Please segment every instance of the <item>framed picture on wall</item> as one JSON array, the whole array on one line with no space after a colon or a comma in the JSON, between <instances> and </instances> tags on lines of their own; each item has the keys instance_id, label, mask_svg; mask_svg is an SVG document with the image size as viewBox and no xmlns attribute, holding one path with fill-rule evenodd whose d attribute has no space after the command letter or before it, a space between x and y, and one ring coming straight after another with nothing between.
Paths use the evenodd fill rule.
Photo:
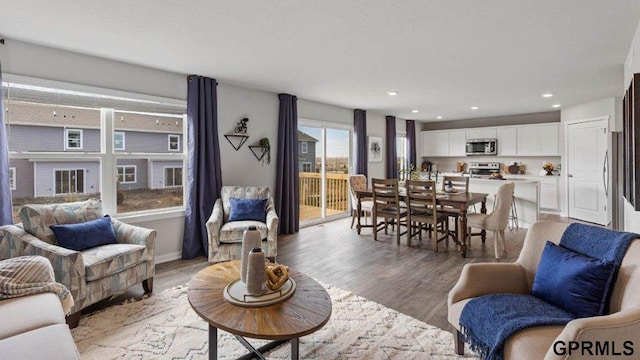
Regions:
<instances>
[{"instance_id":1,"label":"framed picture on wall","mask_svg":"<svg viewBox=\"0 0 640 360\"><path fill-rule=\"evenodd\" d=\"M382 139L381 137L369 136L368 139L368 162L382 162L382 157L383 150Z\"/></svg>"}]
</instances>

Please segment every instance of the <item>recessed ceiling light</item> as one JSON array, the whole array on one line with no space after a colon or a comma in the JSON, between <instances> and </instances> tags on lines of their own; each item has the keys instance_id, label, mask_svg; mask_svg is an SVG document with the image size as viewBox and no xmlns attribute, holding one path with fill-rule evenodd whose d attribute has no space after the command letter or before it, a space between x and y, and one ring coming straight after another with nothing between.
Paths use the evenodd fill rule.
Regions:
<instances>
[{"instance_id":1,"label":"recessed ceiling light","mask_svg":"<svg viewBox=\"0 0 640 360\"><path fill-rule=\"evenodd\" d=\"M389 96L394 96L398 95L398 91L389 91L387 92Z\"/></svg>"},{"instance_id":2,"label":"recessed ceiling light","mask_svg":"<svg viewBox=\"0 0 640 360\"><path fill-rule=\"evenodd\" d=\"M441 120L439 119L443 119L443 117L441 116L436 116L436 119Z\"/></svg>"},{"instance_id":3,"label":"recessed ceiling light","mask_svg":"<svg viewBox=\"0 0 640 360\"><path fill-rule=\"evenodd\" d=\"M551 93L546 93L542 94L542 97L547 98L549 98L553 96L555 94Z\"/></svg>"},{"instance_id":4,"label":"recessed ceiling light","mask_svg":"<svg viewBox=\"0 0 640 360\"><path fill-rule=\"evenodd\" d=\"M473 110L477 110L480 108L477 106L473 106L469 109Z\"/></svg>"},{"instance_id":5,"label":"recessed ceiling light","mask_svg":"<svg viewBox=\"0 0 640 360\"><path fill-rule=\"evenodd\" d=\"M553 108L557 108L561 107L561 104L553 104L552 106Z\"/></svg>"},{"instance_id":6,"label":"recessed ceiling light","mask_svg":"<svg viewBox=\"0 0 640 360\"><path fill-rule=\"evenodd\" d=\"M419 113L419 110L415 109L410 112L414 113Z\"/></svg>"}]
</instances>

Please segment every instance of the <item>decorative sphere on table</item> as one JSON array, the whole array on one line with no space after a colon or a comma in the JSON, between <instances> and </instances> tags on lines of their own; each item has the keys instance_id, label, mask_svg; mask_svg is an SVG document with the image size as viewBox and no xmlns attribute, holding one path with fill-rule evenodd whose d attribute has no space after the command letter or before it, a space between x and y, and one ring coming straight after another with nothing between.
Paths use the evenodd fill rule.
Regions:
<instances>
[{"instance_id":1,"label":"decorative sphere on table","mask_svg":"<svg viewBox=\"0 0 640 360\"><path fill-rule=\"evenodd\" d=\"M445 185L444 190L447 192L451 192L453 189L453 185L450 179L445 182Z\"/></svg>"}]
</instances>

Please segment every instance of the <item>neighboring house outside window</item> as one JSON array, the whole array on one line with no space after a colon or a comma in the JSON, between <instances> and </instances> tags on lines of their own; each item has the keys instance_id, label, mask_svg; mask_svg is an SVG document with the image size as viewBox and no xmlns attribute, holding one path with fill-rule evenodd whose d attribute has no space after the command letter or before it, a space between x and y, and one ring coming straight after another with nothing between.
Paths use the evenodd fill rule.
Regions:
<instances>
[{"instance_id":1,"label":"neighboring house outside window","mask_svg":"<svg viewBox=\"0 0 640 360\"><path fill-rule=\"evenodd\" d=\"M306 142L302 142L301 145L301 153L305 154L308 153L308 143Z\"/></svg>"},{"instance_id":2,"label":"neighboring house outside window","mask_svg":"<svg viewBox=\"0 0 640 360\"><path fill-rule=\"evenodd\" d=\"M55 191L55 195L65 194L69 194L84 193L84 169L61 169L59 170L54 170L55 174L55 182L54 187Z\"/></svg>"},{"instance_id":3,"label":"neighboring house outside window","mask_svg":"<svg viewBox=\"0 0 640 360\"><path fill-rule=\"evenodd\" d=\"M118 132L114 132L114 150L125 150L125 134L124 132L120 132L116 131Z\"/></svg>"},{"instance_id":4,"label":"neighboring house outside window","mask_svg":"<svg viewBox=\"0 0 640 360\"><path fill-rule=\"evenodd\" d=\"M182 167L168 167L164 169L164 187L177 187L182 186Z\"/></svg>"},{"instance_id":5,"label":"neighboring house outside window","mask_svg":"<svg viewBox=\"0 0 640 360\"><path fill-rule=\"evenodd\" d=\"M14 167L10 167L9 170L10 188L12 190L16 190L16 168Z\"/></svg>"},{"instance_id":6,"label":"neighboring house outside window","mask_svg":"<svg viewBox=\"0 0 640 360\"><path fill-rule=\"evenodd\" d=\"M303 162L302 165L302 172L311 172L312 170L312 164L309 162Z\"/></svg>"},{"instance_id":7,"label":"neighboring house outside window","mask_svg":"<svg viewBox=\"0 0 640 360\"><path fill-rule=\"evenodd\" d=\"M137 169L135 165L125 165L121 166L116 166L117 172L117 178L119 183L124 184L129 184L137 182L136 178L137 173Z\"/></svg>"},{"instance_id":8,"label":"neighboring house outside window","mask_svg":"<svg viewBox=\"0 0 640 360\"><path fill-rule=\"evenodd\" d=\"M171 151L178 151L180 150L180 146L179 142L180 138L179 135L168 135L168 150Z\"/></svg>"},{"instance_id":9,"label":"neighboring house outside window","mask_svg":"<svg viewBox=\"0 0 640 360\"><path fill-rule=\"evenodd\" d=\"M79 129L65 129L65 150L79 150L83 148L83 140L82 142L83 131Z\"/></svg>"}]
</instances>

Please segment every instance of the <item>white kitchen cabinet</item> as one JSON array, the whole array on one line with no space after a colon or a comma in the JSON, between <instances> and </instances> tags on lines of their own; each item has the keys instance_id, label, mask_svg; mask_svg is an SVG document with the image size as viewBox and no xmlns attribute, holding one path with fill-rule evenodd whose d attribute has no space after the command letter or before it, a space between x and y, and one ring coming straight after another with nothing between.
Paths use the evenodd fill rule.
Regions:
<instances>
[{"instance_id":1,"label":"white kitchen cabinet","mask_svg":"<svg viewBox=\"0 0 640 360\"><path fill-rule=\"evenodd\" d=\"M517 156L559 156L559 123L553 123L551 124L545 124L521 126L517 128Z\"/></svg>"},{"instance_id":2,"label":"white kitchen cabinet","mask_svg":"<svg viewBox=\"0 0 640 360\"><path fill-rule=\"evenodd\" d=\"M422 156L429 157L444 157L449 156L449 131L422 131Z\"/></svg>"},{"instance_id":3,"label":"white kitchen cabinet","mask_svg":"<svg viewBox=\"0 0 640 360\"><path fill-rule=\"evenodd\" d=\"M517 156L535 156L539 155L540 143L539 128L536 126L523 126L517 128Z\"/></svg>"},{"instance_id":4,"label":"white kitchen cabinet","mask_svg":"<svg viewBox=\"0 0 640 360\"><path fill-rule=\"evenodd\" d=\"M540 146L540 155L551 155L555 156L559 155L559 124L548 124L539 126Z\"/></svg>"},{"instance_id":5,"label":"white kitchen cabinet","mask_svg":"<svg viewBox=\"0 0 640 360\"><path fill-rule=\"evenodd\" d=\"M558 178L550 176L541 178L540 193L540 208L552 210L558 210L559 206L558 195Z\"/></svg>"},{"instance_id":6,"label":"white kitchen cabinet","mask_svg":"<svg viewBox=\"0 0 640 360\"><path fill-rule=\"evenodd\" d=\"M449 156L466 156L466 132L463 130L454 130L449 132Z\"/></svg>"},{"instance_id":7,"label":"white kitchen cabinet","mask_svg":"<svg viewBox=\"0 0 640 360\"><path fill-rule=\"evenodd\" d=\"M474 128L466 130L466 140L481 139L493 139L497 138L497 128L490 127L482 128Z\"/></svg>"},{"instance_id":8,"label":"white kitchen cabinet","mask_svg":"<svg viewBox=\"0 0 640 360\"><path fill-rule=\"evenodd\" d=\"M517 127L501 127L497 129L497 136L498 156L517 156Z\"/></svg>"}]
</instances>

